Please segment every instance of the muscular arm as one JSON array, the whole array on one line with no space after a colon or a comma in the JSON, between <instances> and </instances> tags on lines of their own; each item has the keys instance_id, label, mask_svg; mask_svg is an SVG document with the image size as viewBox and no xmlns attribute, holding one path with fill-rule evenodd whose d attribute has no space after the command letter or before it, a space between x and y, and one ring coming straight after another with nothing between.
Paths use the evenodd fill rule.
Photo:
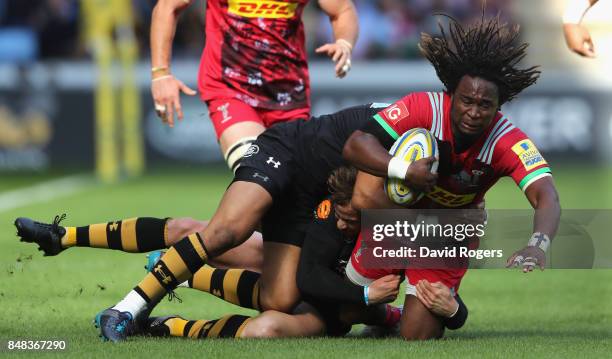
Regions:
<instances>
[{"instance_id":1,"label":"muscular arm","mask_svg":"<svg viewBox=\"0 0 612 359\"><path fill-rule=\"evenodd\" d=\"M297 283L301 293L310 296L329 301L360 304L364 304L363 291L363 287L348 282L332 269L336 261L343 244L339 239L330 237L319 225L326 225L317 223L310 226L301 251L301 255L297 275Z\"/></svg>"},{"instance_id":2,"label":"muscular arm","mask_svg":"<svg viewBox=\"0 0 612 359\"><path fill-rule=\"evenodd\" d=\"M559 224L561 211L558 194L553 181L552 177L548 176L540 179L531 184L526 190L525 194L535 211L533 233L538 232L547 234L551 241L557 231Z\"/></svg>"},{"instance_id":3,"label":"muscular arm","mask_svg":"<svg viewBox=\"0 0 612 359\"><path fill-rule=\"evenodd\" d=\"M385 134L380 133L385 131L377 124L372 124L367 127L368 132L357 130L351 135L345 144L343 150L343 158L350 163L362 171L378 177L387 177L389 170L389 164L392 158L384 146L391 147L393 143L393 139ZM412 188L429 192L433 187L437 180L437 174L431 173L431 165L435 160L433 156L427 158L423 158L411 163L405 171L403 181ZM384 139L385 143L381 143L381 139Z\"/></svg>"},{"instance_id":4,"label":"muscular arm","mask_svg":"<svg viewBox=\"0 0 612 359\"><path fill-rule=\"evenodd\" d=\"M319 4L324 12L329 16L335 39L344 39L354 46L357 40L359 28L357 12L353 3L351 0L319 0Z\"/></svg>"},{"instance_id":5,"label":"muscular arm","mask_svg":"<svg viewBox=\"0 0 612 359\"><path fill-rule=\"evenodd\" d=\"M169 68L170 66L172 51L172 44L177 26L178 16L194 0L159 0L155 6L152 15L150 36L151 56L152 68L164 67Z\"/></svg>"},{"instance_id":6,"label":"muscular arm","mask_svg":"<svg viewBox=\"0 0 612 359\"><path fill-rule=\"evenodd\" d=\"M360 170L379 177L386 177L389 163L391 156L385 148L380 142L377 137L369 133L357 130L348 139L343 149L343 158L352 164Z\"/></svg>"}]
</instances>

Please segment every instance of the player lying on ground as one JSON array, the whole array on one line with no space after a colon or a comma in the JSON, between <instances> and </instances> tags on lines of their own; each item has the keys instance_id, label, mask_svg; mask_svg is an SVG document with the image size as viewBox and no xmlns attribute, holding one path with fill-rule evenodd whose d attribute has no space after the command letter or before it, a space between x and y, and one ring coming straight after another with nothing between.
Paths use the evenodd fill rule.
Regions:
<instances>
[{"instance_id":1,"label":"player lying on ground","mask_svg":"<svg viewBox=\"0 0 612 359\"><path fill-rule=\"evenodd\" d=\"M326 181L331 171L343 164L341 153L345 141L354 130L361 127L377 110L369 105L352 108L306 121L297 121L279 124L270 128L260 135L245 155L233 181L226 191L217 210L208 224L202 231L181 239L162 257L155 271L149 274L119 303L104 312L101 318L103 336L113 340L123 340L130 331L125 329L136 324L164 295L189 278L208 261L209 257L215 257L243 243L261 223L264 245L264 258L259 286L258 302L253 305L263 310L276 310L290 314L301 298L296 283L297 265L306 228L310 221L312 211L327 193ZM428 168L421 166L422 172L428 174Z\"/></svg>"},{"instance_id":2,"label":"player lying on ground","mask_svg":"<svg viewBox=\"0 0 612 359\"><path fill-rule=\"evenodd\" d=\"M229 167L235 171L241 158L258 135L275 123L310 118L310 85L302 14L309 0L298 0L286 2L206 0L205 46L201 58L198 76L198 86L201 100L205 102L222 152ZM197 94L173 76L171 72L172 44L179 16L193 0L159 0L153 11L150 31L152 74L151 91L158 116L172 127L175 114L182 120L183 114L180 98L180 92L190 95ZM358 36L358 16L352 0L318 0L319 7L329 17L335 40L318 48L317 52L326 54L336 63L335 71L336 77L344 77L351 68L351 53Z\"/></svg>"},{"instance_id":3,"label":"player lying on ground","mask_svg":"<svg viewBox=\"0 0 612 359\"><path fill-rule=\"evenodd\" d=\"M522 266L525 272L532 271L536 265L544 269L547 249L558 228L560 213L559 200L548 165L531 140L499 111L501 105L509 101L537 80L539 73L536 68L519 69L516 64L525 57L526 43L517 44L519 33L517 28L510 29L500 23L500 18L486 19L465 28L451 18L449 31L441 27L443 37L435 38L427 34L422 35L420 49L434 67L439 78L445 86L445 91L437 93L412 93L375 115L369 123L351 135L344 148L344 157L358 168L375 176L405 179L411 184L415 162L411 166L390 157L388 150L398 136L413 128L427 128L438 139L440 153L439 176L420 188L427 192L422 200L415 204L415 208L463 208L480 202L486 193L501 177L511 176L535 210L533 233L526 247L513 254L508 261L508 265ZM426 337L433 338L440 336L442 324L426 307L408 292L405 299L401 327L402 336L409 339ZM379 207L382 177L369 188L355 192L352 204L358 209ZM430 282L441 282L455 292L466 269L456 270L433 270L423 273ZM355 267L357 274L367 278L367 270ZM418 280L407 274L411 286L418 286Z\"/></svg>"},{"instance_id":4,"label":"player lying on ground","mask_svg":"<svg viewBox=\"0 0 612 359\"><path fill-rule=\"evenodd\" d=\"M150 334L197 337L227 337L308 336L324 334L339 335L349 330L352 323L369 323L392 327L399 319L399 311L390 306L373 306L377 303L392 301L397 294L399 276L389 275L371 284L367 290L344 281L336 270L342 270L353 247L354 238L359 226L357 213L349 207L356 171L343 168L334 171L328 182L333 193L334 204L328 200L323 201L317 212L320 217L310 225L301 258L299 284L303 286L311 304L303 303L290 315L274 311L267 311L254 318L232 315L209 321L188 321L178 317L152 318L147 330ZM165 229L154 231L151 225L153 218L135 220L134 230L140 229L141 237L127 231L129 220L81 227L57 227L55 232L51 226L37 225L26 219L17 220L22 236L31 231L24 239L44 245L53 241L61 243L59 235L66 239L66 233L78 232L91 234L88 239L101 245L107 239L99 237L101 233L106 235L106 229L112 233L117 232L117 242L125 243L140 237L139 247L147 246L145 239L153 243L162 242ZM226 271L208 268L201 268L188 283L194 288L209 291L226 298L235 298L234 304L247 302L240 293L232 292L239 282L246 282L256 274L234 269ZM448 295L439 298L443 305L438 314L448 316L456 311L461 301ZM447 325L451 328L461 326L466 317L459 314L450 319ZM190 221L193 225L205 227L205 223ZM366 301L372 306L364 306L364 292L368 294ZM233 252L240 255L241 246ZM468 315L466 309L458 311ZM103 232L95 228L105 228ZM108 243L100 247L108 248Z\"/></svg>"},{"instance_id":5,"label":"player lying on ground","mask_svg":"<svg viewBox=\"0 0 612 359\"><path fill-rule=\"evenodd\" d=\"M158 318L152 318L146 331L153 335L196 337L203 338L218 336L229 337L270 337L311 336L326 334L336 336L346 334L353 323L366 323L394 327L399 321L401 311L390 305L375 305L395 300L398 291L399 276L391 275L373 282L369 296L372 306L364 306L364 292L361 286L356 304L349 299L343 304L341 300L347 297L338 296L342 291L336 290L331 297L326 293L322 297L319 293L309 296L290 314L269 310L253 318L242 316L229 316L217 321L188 321L174 316ZM350 205L344 201L345 217L327 216L325 220L315 219L308 228L301 257L301 263L307 258L308 263L326 261L331 258L330 263L326 263L327 271L313 272L309 279L314 282L347 284L336 270L339 263L346 263L354 242L343 239L350 238L358 222L352 221L354 214L349 210ZM342 168L335 171L330 177L330 183L342 186L342 190L349 193L340 194L346 201L350 201L354 179L354 171L347 176L347 170ZM335 251L323 253L326 257L319 258L319 252L313 251L310 247L320 244L313 239L318 239L323 234L328 249L330 244ZM327 210L331 211L332 203L327 200ZM448 301L447 307L451 307L455 302ZM198 289L208 290L206 284ZM201 270L194 277L194 283ZM339 243L341 248L334 248ZM342 247L349 247L342 252ZM239 325L240 319L245 321Z\"/></svg>"},{"instance_id":6,"label":"player lying on ground","mask_svg":"<svg viewBox=\"0 0 612 359\"><path fill-rule=\"evenodd\" d=\"M321 202L316 211L316 218L308 228L301 254L297 280L305 302L299 305L293 315L272 311L267 311L256 317L248 320L241 331L235 335L241 337L264 336L309 336L325 334L335 336L344 334L349 331L352 324L363 323L391 328L398 322L401 313L390 306L373 305L391 301L396 297L399 280L399 275L389 274L370 282L368 288L348 282L344 276L344 268L351 253L360 226L358 214L350 205L356 170L342 167L334 171L329 180L332 197ZM452 330L462 326L467 318L467 309L457 294L455 298L445 286L431 296L438 306L433 309L434 313L444 319L444 325ZM164 335L202 337L210 337L211 333L215 335L220 332L214 326L224 326L216 322L206 330L183 329L188 321L174 317L152 319L149 330L154 335ZM424 281L417 295L424 299L431 287L433 293L436 285ZM234 336L233 330L224 330L225 336Z\"/></svg>"}]
</instances>

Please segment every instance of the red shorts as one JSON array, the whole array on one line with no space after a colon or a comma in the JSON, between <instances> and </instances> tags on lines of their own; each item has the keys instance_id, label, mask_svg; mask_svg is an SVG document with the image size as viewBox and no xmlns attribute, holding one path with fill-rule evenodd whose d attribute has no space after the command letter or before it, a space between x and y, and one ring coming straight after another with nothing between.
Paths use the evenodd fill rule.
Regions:
<instances>
[{"instance_id":1,"label":"red shorts","mask_svg":"<svg viewBox=\"0 0 612 359\"><path fill-rule=\"evenodd\" d=\"M416 295L416 289L415 285L421 280L425 279L431 283L440 282L449 288L453 294L457 293L462 279L468 269L463 268L453 269L418 269L414 268L398 269L381 269L365 268L360 261L361 251L361 236L359 236L354 248L349 262L346 267L346 275L352 282L358 285L366 285L386 275L393 274L399 275L404 274L407 280L406 287L406 294Z\"/></svg>"},{"instance_id":2,"label":"red shorts","mask_svg":"<svg viewBox=\"0 0 612 359\"><path fill-rule=\"evenodd\" d=\"M266 129L275 123L291 121L301 119L309 120L310 112L310 107L287 110L270 110L251 107L245 103L237 99L216 99L206 101L209 111L209 115L212 122L218 139L225 130L234 124L247 121L261 123Z\"/></svg>"}]
</instances>

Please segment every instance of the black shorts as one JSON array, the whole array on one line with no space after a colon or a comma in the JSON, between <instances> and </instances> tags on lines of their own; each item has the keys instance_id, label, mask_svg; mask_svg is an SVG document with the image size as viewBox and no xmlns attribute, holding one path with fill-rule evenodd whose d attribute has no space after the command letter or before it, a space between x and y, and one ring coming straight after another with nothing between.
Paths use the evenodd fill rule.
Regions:
<instances>
[{"instance_id":1,"label":"black shorts","mask_svg":"<svg viewBox=\"0 0 612 359\"><path fill-rule=\"evenodd\" d=\"M299 183L299 167L295 160L293 145L296 141L297 132L296 127L284 123L273 126L260 135L247 151L242 159L234 177L234 181L243 181L260 184L272 197L274 203L262 220L262 230L263 240L295 245L301 247L304 239L306 228L312 219L314 210L319 200L323 195L313 195L303 191Z\"/></svg>"}]
</instances>

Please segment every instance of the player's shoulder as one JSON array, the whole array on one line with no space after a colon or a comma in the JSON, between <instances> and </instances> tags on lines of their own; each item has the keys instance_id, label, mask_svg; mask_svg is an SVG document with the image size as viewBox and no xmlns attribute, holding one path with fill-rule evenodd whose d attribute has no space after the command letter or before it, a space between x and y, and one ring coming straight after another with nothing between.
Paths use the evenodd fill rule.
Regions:
<instances>
[{"instance_id":1,"label":"player's shoulder","mask_svg":"<svg viewBox=\"0 0 612 359\"><path fill-rule=\"evenodd\" d=\"M525 141L531 141L525 132L522 131L519 127L515 125L509 117L499 113L498 128L495 135L499 138L497 141L496 148L500 151L506 151L510 150L518 143Z\"/></svg>"},{"instance_id":2,"label":"player's shoulder","mask_svg":"<svg viewBox=\"0 0 612 359\"><path fill-rule=\"evenodd\" d=\"M430 106L442 106L446 102L450 100L450 96L444 92L440 91L421 91L419 92L412 92L405 95L401 100L401 101L405 103L409 103L417 105Z\"/></svg>"},{"instance_id":3,"label":"player's shoulder","mask_svg":"<svg viewBox=\"0 0 612 359\"><path fill-rule=\"evenodd\" d=\"M537 150L536 146L526 134L518 127L513 123L509 117L499 112L496 117L491 130L488 134L478 158L484 162L490 164L496 160L501 158L508 153L514 153L519 154L527 150Z\"/></svg>"}]
</instances>

